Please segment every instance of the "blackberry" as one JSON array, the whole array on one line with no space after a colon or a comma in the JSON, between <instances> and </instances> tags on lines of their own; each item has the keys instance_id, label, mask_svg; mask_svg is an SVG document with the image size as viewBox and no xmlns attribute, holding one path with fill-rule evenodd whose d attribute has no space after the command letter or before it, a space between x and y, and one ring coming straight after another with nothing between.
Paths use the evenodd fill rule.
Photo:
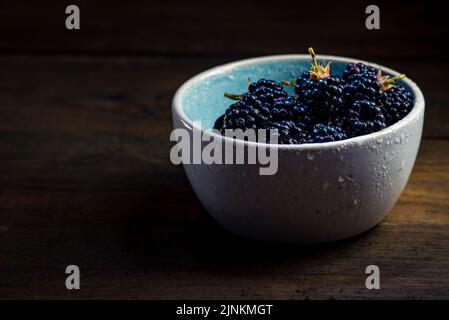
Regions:
<instances>
[{"instance_id":1,"label":"blackberry","mask_svg":"<svg viewBox=\"0 0 449 320\"><path fill-rule=\"evenodd\" d=\"M299 100L310 108L314 117L319 120L327 121L340 111L343 107L343 84L340 78L330 75L330 64L328 63L325 67L319 64L316 59L316 56L312 48L309 48L309 52L312 58L310 70L297 78L295 83L293 84Z\"/></svg>"},{"instance_id":2,"label":"blackberry","mask_svg":"<svg viewBox=\"0 0 449 320\"><path fill-rule=\"evenodd\" d=\"M410 112L413 107L413 98L410 92L403 87L394 87L383 92L382 97L382 103L385 109L386 122L388 126L392 125L406 116Z\"/></svg>"},{"instance_id":3,"label":"blackberry","mask_svg":"<svg viewBox=\"0 0 449 320\"><path fill-rule=\"evenodd\" d=\"M284 90L282 85L278 81L263 79L261 79L256 82L252 82L248 79L248 92L239 95L227 93L223 94L227 97L234 100L238 100L237 102L229 106L224 115L222 130L227 129L244 129L251 128L255 129L260 128L264 128L272 122L272 115L270 110L273 104L276 99L282 99L288 97L288 93Z\"/></svg>"},{"instance_id":4,"label":"blackberry","mask_svg":"<svg viewBox=\"0 0 449 320\"><path fill-rule=\"evenodd\" d=\"M278 143L283 144L295 144L302 143L306 142L306 135L304 130L302 126L298 126L298 124L293 121L289 120L282 120L278 122L274 122L266 129L277 130L278 139Z\"/></svg>"},{"instance_id":5,"label":"blackberry","mask_svg":"<svg viewBox=\"0 0 449 320\"><path fill-rule=\"evenodd\" d=\"M381 106L372 101L368 100L356 100L351 106L348 111L348 115L347 122L352 136L357 136L366 134L381 130L386 127L385 120L382 110Z\"/></svg>"},{"instance_id":6,"label":"blackberry","mask_svg":"<svg viewBox=\"0 0 449 320\"><path fill-rule=\"evenodd\" d=\"M381 74L378 70L370 66L365 65L361 63L356 64L349 64L345 69L343 76L345 80L344 91L344 100L346 106L350 105L357 100L370 100L379 103L381 98L382 93L380 81Z\"/></svg>"},{"instance_id":7,"label":"blackberry","mask_svg":"<svg viewBox=\"0 0 449 320\"><path fill-rule=\"evenodd\" d=\"M383 107L384 114L386 118L386 124L389 126L395 123L400 120L404 117L410 112L413 107L414 101L412 94L408 91L402 86L398 86L394 84L397 81L402 80L406 76L403 74L401 74L391 78L387 76L380 77L381 85L383 91L382 93L381 100Z\"/></svg>"},{"instance_id":8,"label":"blackberry","mask_svg":"<svg viewBox=\"0 0 449 320\"><path fill-rule=\"evenodd\" d=\"M362 74L358 74L360 75L352 80L347 82L344 87L344 101L346 106L351 104L357 100L369 100L374 102L379 103L381 98L382 92L381 88L375 76L368 75Z\"/></svg>"},{"instance_id":9,"label":"blackberry","mask_svg":"<svg viewBox=\"0 0 449 320\"><path fill-rule=\"evenodd\" d=\"M299 100L292 96L289 96L283 99L276 99L273 103L271 109L271 114L274 120L290 119L291 120L298 124L301 124L305 126L310 124L312 122L311 117L310 108Z\"/></svg>"},{"instance_id":10,"label":"blackberry","mask_svg":"<svg viewBox=\"0 0 449 320\"><path fill-rule=\"evenodd\" d=\"M249 82L248 88L248 92L259 98L262 102L266 102L271 103L276 99L288 97L288 93L284 90L282 84L277 81L264 79L260 79L256 82Z\"/></svg>"},{"instance_id":11,"label":"blackberry","mask_svg":"<svg viewBox=\"0 0 449 320\"><path fill-rule=\"evenodd\" d=\"M343 80L348 81L352 80L362 74L365 75L372 75L376 76L378 71L376 68L370 66L364 65L366 64L360 63L355 64L349 63L345 68L343 75Z\"/></svg>"},{"instance_id":12,"label":"blackberry","mask_svg":"<svg viewBox=\"0 0 449 320\"><path fill-rule=\"evenodd\" d=\"M254 95L247 93L248 94L241 95L239 100L228 107L225 112L223 122L222 130L227 129L238 129L256 128L267 124L271 120L271 116L266 104L261 101Z\"/></svg>"},{"instance_id":13,"label":"blackberry","mask_svg":"<svg viewBox=\"0 0 449 320\"><path fill-rule=\"evenodd\" d=\"M337 141L342 140L347 138L347 135L341 127L334 125L328 125L321 123L316 123L313 128L309 134L306 142L315 143L321 143L326 142Z\"/></svg>"},{"instance_id":14,"label":"blackberry","mask_svg":"<svg viewBox=\"0 0 449 320\"><path fill-rule=\"evenodd\" d=\"M243 95L249 94L255 97L262 102L271 103L276 99L285 98L289 95L283 88L283 85L279 82L274 80L260 79L256 82L252 82L248 78L248 92L240 95L236 94L227 93L223 94L228 98L236 100L240 99Z\"/></svg>"},{"instance_id":15,"label":"blackberry","mask_svg":"<svg viewBox=\"0 0 449 320\"><path fill-rule=\"evenodd\" d=\"M261 79L255 82L248 81L248 92L239 95L227 93L223 94L227 97L238 101L230 106L225 112L222 129L246 129L251 128L256 129L261 128L265 128L273 122L273 115L278 120L292 116L290 114L288 103L284 105L275 102L288 98L288 94L280 83L273 80ZM277 107L274 107L275 103Z\"/></svg>"}]
</instances>

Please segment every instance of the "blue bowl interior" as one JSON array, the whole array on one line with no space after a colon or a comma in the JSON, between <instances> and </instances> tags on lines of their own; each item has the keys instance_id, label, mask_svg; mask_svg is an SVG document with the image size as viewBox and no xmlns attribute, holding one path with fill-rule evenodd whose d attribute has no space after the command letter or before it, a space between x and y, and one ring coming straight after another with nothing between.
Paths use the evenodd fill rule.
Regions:
<instances>
[{"instance_id":1,"label":"blue bowl interior","mask_svg":"<svg viewBox=\"0 0 449 320\"><path fill-rule=\"evenodd\" d=\"M207 129L212 128L217 118L222 115L227 108L233 101L223 96L224 92L240 94L247 90L247 86L248 78L254 81L263 78L278 80L290 80L294 79L305 71L309 69L310 65L310 59L302 60L292 58L291 60L267 61L263 61L241 65L220 73L211 75L197 82L187 90L184 93L181 98L181 105L186 116L193 121L199 121L202 128ZM331 64L331 74L334 75L342 76L346 63L342 62L334 61ZM320 63L325 64L329 61L319 59ZM293 88L286 88L293 95Z\"/></svg>"}]
</instances>

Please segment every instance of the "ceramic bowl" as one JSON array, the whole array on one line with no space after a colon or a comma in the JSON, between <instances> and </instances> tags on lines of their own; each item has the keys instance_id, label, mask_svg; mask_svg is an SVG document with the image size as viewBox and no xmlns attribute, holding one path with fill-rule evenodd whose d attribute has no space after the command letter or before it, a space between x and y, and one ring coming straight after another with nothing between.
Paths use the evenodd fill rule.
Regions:
<instances>
[{"instance_id":1,"label":"ceramic bowl","mask_svg":"<svg viewBox=\"0 0 449 320\"><path fill-rule=\"evenodd\" d=\"M184 169L193 188L200 201L217 222L230 231L249 238L270 241L304 243L326 242L354 236L371 228L383 220L396 203L408 180L416 158L421 138L425 105L423 95L415 83L406 77L401 83L413 93L415 100L414 108L403 120L381 131L341 141L316 144L286 145L276 145L278 153L278 169L275 175L259 175L259 165L249 164L184 164ZM213 68L194 77L181 86L175 94L172 105L173 123L175 128L185 129L191 134L195 129L218 140L234 149L242 144L247 148L257 148L258 143L231 139L206 131L213 127L214 122L232 102L223 96L224 92L240 93L246 91L248 76L252 79L266 78L278 80L293 79L309 67L311 58L307 55L282 55L243 60ZM361 62L378 67L375 63L333 56L317 56L321 62L331 61L331 73L341 75L346 64ZM382 66L383 74L398 75L395 71ZM193 121L201 121L201 126Z\"/></svg>"}]
</instances>

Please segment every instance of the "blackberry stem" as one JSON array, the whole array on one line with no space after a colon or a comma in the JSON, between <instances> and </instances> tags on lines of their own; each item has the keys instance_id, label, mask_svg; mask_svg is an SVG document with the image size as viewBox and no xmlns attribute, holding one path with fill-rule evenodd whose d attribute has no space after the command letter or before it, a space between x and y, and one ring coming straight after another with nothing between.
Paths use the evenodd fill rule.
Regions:
<instances>
[{"instance_id":1,"label":"blackberry stem","mask_svg":"<svg viewBox=\"0 0 449 320\"><path fill-rule=\"evenodd\" d=\"M386 82L391 83L395 83L393 82L399 81L405 78L406 76L405 74L402 74L398 75L394 77L387 79Z\"/></svg>"},{"instance_id":2,"label":"blackberry stem","mask_svg":"<svg viewBox=\"0 0 449 320\"><path fill-rule=\"evenodd\" d=\"M310 79L316 81L321 80L319 79L327 78L330 74L330 63L329 63L325 66L320 65L317 61L316 59L316 55L312 47L311 46L308 50L308 51L312 58L312 61L309 73L310 75Z\"/></svg>"},{"instance_id":3,"label":"blackberry stem","mask_svg":"<svg viewBox=\"0 0 449 320\"><path fill-rule=\"evenodd\" d=\"M228 93L225 92L224 95L226 97L233 100L240 100L242 96L243 95Z\"/></svg>"},{"instance_id":4,"label":"blackberry stem","mask_svg":"<svg viewBox=\"0 0 449 320\"><path fill-rule=\"evenodd\" d=\"M316 59L316 55L312 47L310 47L309 46L308 51L312 58L312 68L310 69L314 68L318 69L319 66Z\"/></svg>"},{"instance_id":5,"label":"blackberry stem","mask_svg":"<svg viewBox=\"0 0 449 320\"><path fill-rule=\"evenodd\" d=\"M296 86L296 82L293 80L287 81L289 80L281 80L280 84L281 83L282 85L291 86L289 87L294 87Z\"/></svg>"},{"instance_id":6,"label":"blackberry stem","mask_svg":"<svg viewBox=\"0 0 449 320\"><path fill-rule=\"evenodd\" d=\"M379 69L377 76L377 79L379 83L381 89L384 91L388 90L396 86L394 83L397 81L404 79L406 77L405 74L400 74L390 78L389 76L382 76L382 72L380 68Z\"/></svg>"},{"instance_id":7,"label":"blackberry stem","mask_svg":"<svg viewBox=\"0 0 449 320\"><path fill-rule=\"evenodd\" d=\"M240 100L242 98L243 94L234 94L225 92L224 95L226 97L233 100ZM250 78L248 78L247 85L248 89L250 87L251 83L252 83Z\"/></svg>"}]
</instances>

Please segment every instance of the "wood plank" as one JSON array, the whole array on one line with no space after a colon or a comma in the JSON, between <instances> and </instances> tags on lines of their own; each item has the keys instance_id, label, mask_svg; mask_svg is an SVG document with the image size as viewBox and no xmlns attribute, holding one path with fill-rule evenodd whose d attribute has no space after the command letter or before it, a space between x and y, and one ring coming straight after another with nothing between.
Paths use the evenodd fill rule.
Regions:
<instances>
[{"instance_id":1,"label":"wood plank","mask_svg":"<svg viewBox=\"0 0 449 320\"><path fill-rule=\"evenodd\" d=\"M260 55L286 53L303 53L307 46L314 46L318 52L363 58L380 57L445 59L449 52L447 39L449 35L447 24L449 14L447 10L436 10L433 3L426 1L416 1L404 3L389 1L377 1L381 15L381 30L370 31L365 28L365 9L368 4L353 0L346 1L344 5L337 1L320 2L287 0L277 3L251 0L245 2L234 0L223 2L202 0L196 1L150 1L138 0L131 2L100 0L96 1L78 0L77 4L81 11L81 28L78 32L65 30L65 3L46 0L36 3L32 1L6 2L0 4L0 52L73 53L93 53L178 54L203 55L207 54L224 55Z\"/></svg>"},{"instance_id":2,"label":"wood plank","mask_svg":"<svg viewBox=\"0 0 449 320\"><path fill-rule=\"evenodd\" d=\"M438 73L430 62L396 62L399 70L410 71L429 96L425 135L413 173L406 189L388 218L373 230L352 239L319 246L277 246L248 241L232 235L221 229L207 214L193 193L181 168L169 163L170 101L176 87L187 78L203 69L225 61L221 59L94 57L23 57L0 57L0 99L0 242L0 298L300 298L340 299L355 298L449 298L449 146L446 105L448 101L446 76ZM82 272L82 290L75 292L64 289L65 267L70 264L78 264ZM376 263L381 269L381 291L364 290L365 266Z\"/></svg>"},{"instance_id":3,"label":"wood plank","mask_svg":"<svg viewBox=\"0 0 449 320\"><path fill-rule=\"evenodd\" d=\"M73 297L86 298L288 298L449 298L449 248L449 142L445 140L425 140L408 187L388 218L376 228L353 239L320 246L275 246L247 241L226 233L210 219L192 192L181 169L172 167L169 163L161 164L158 158L139 159L127 153L121 156L96 157L86 153L73 159L2 161L0 208L1 215L0 290L2 297L41 298ZM64 268L69 264L78 264L82 270L82 290L75 294L64 289ZM376 293L364 289L364 268L370 264L379 265L382 271L382 290Z\"/></svg>"},{"instance_id":4,"label":"wood plank","mask_svg":"<svg viewBox=\"0 0 449 320\"><path fill-rule=\"evenodd\" d=\"M8 56L0 58L0 66L3 71L0 75L0 92L2 100L0 116L4 121L0 125L3 130L14 130L18 125L29 130L39 130L40 134L45 130L53 131L62 130L78 134L80 129L90 132L104 133L116 130L119 123L121 135L127 133L135 135L151 133L155 130L168 136L171 125L170 105L173 94L180 85L189 78L204 70L233 60L228 58L169 58L155 57L141 58L99 56L95 57L56 56L45 56L37 58L26 56ZM449 113L447 109L449 98L447 93L449 66L448 62L436 64L432 61L402 61L378 58L374 61L405 73L419 85L423 92L426 100L426 114L424 136L435 138L449 138Z\"/></svg>"}]
</instances>

